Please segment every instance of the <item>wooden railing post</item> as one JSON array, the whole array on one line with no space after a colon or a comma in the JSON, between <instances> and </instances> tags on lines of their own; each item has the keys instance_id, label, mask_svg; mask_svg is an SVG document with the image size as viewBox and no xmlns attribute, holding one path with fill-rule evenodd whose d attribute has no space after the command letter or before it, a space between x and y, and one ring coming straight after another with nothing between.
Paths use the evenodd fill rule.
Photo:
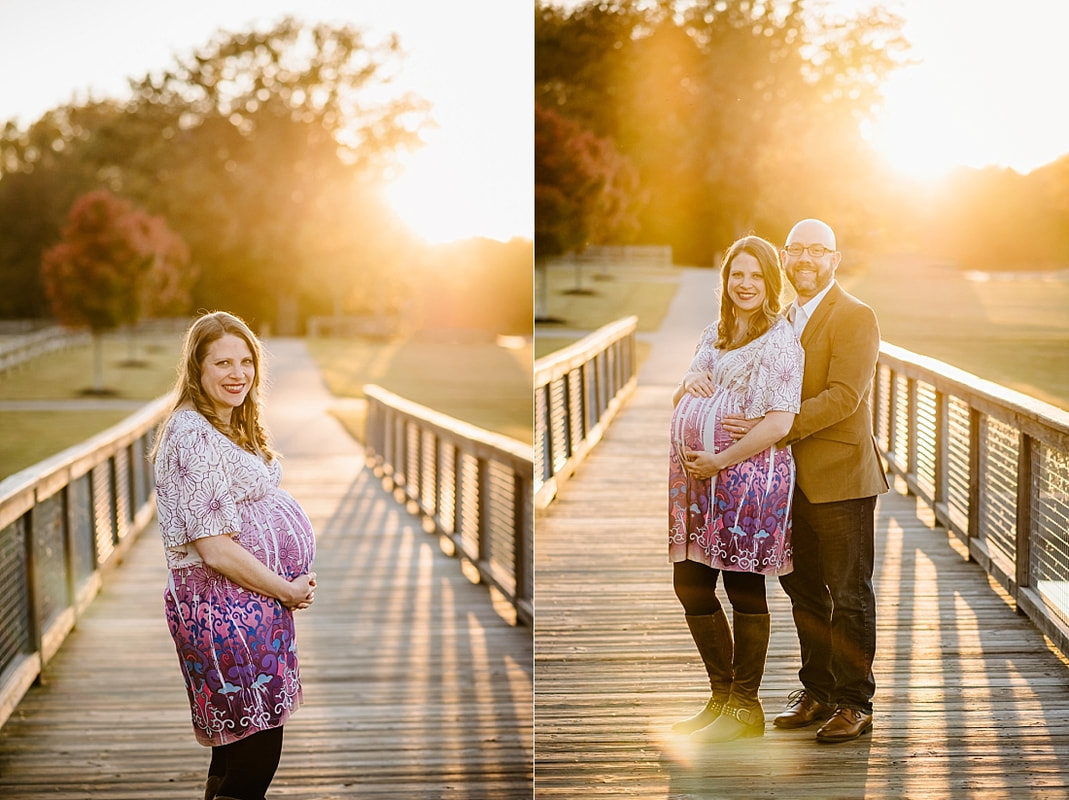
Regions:
<instances>
[{"instance_id":1,"label":"wooden railing post","mask_svg":"<svg viewBox=\"0 0 1069 800\"><path fill-rule=\"evenodd\" d=\"M949 397L941 391L935 391L935 410L936 416L934 428L934 448L933 503L936 511L949 527L950 510L949 501Z\"/></svg>"},{"instance_id":2,"label":"wooden railing post","mask_svg":"<svg viewBox=\"0 0 1069 800\"><path fill-rule=\"evenodd\" d=\"M1032 473L1032 438L1024 432L1019 432L1017 476L1016 529L1015 547L1016 581L1018 587L1030 587L1031 545L1032 509L1034 499Z\"/></svg>"},{"instance_id":3,"label":"wooden railing post","mask_svg":"<svg viewBox=\"0 0 1069 800\"><path fill-rule=\"evenodd\" d=\"M982 414L977 410L971 407L969 423L969 462L968 517L967 540L971 554L972 543L980 538L980 521L982 514L982 483L984 455L984 446L982 440Z\"/></svg>"},{"instance_id":4,"label":"wooden railing post","mask_svg":"<svg viewBox=\"0 0 1069 800\"><path fill-rule=\"evenodd\" d=\"M917 445L918 435L917 415L918 411L917 388L917 381L912 378L907 378L906 385L906 426L907 452L906 467L908 475L912 477L914 486L919 482Z\"/></svg>"},{"instance_id":5,"label":"wooden railing post","mask_svg":"<svg viewBox=\"0 0 1069 800\"><path fill-rule=\"evenodd\" d=\"M520 534L514 544L514 572L516 579L517 610L522 620L529 626L533 626L533 607L534 587L531 580L533 571L530 556L533 549L533 540L534 530L532 508L531 482L518 475L514 475L513 481L514 503L513 526Z\"/></svg>"},{"instance_id":6,"label":"wooden railing post","mask_svg":"<svg viewBox=\"0 0 1069 800\"><path fill-rule=\"evenodd\" d=\"M901 461L897 448L897 407L898 403L897 380L897 372L892 368L888 374L888 401L887 420L888 442L888 454L901 468L905 466Z\"/></svg>"}]
</instances>

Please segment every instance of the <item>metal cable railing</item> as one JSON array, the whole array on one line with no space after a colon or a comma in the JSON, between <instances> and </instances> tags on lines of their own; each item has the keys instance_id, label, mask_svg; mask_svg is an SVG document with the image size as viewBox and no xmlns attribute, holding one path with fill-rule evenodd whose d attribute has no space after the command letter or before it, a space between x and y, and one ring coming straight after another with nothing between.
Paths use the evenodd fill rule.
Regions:
<instances>
[{"instance_id":1,"label":"metal cable railing","mask_svg":"<svg viewBox=\"0 0 1069 800\"><path fill-rule=\"evenodd\" d=\"M635 349L636 317L632 316L607 325L569 346L537 360L534 366L535 415L534 452L535 504L537 508L545 508L556 494L559 482L571 474L585 455L597 442L620 406L636 385L638 367Z\"/></svg>"},{"instance_id":2,"label":"metal cable railing","mask_svg":"<svg viewBox=\"0 0 1069 800\"><path fill-rule=\"evenodd\" d=\"M1069 652L1069 412L977 377L947 364L883 343L876 372L873 411L878 444L891 470L930 508L972 560L976 561L1013 597L1018 607L1064 652Z\"/></svg>"},{"instance_id":3,"label":"metal cable railing","mask_svg":"<svg viewBox=\"0 0 1069 800\"><path fill-rule=\"evenodd\" d=\"M101 586L103 573L120 558L132 541L154 518L155 503L153 473L147 458L159 423L166 417L171 400L163 396L119 424L82 443L0 482L0 726L6 719L62 643Z\"/></svg>"},{"instance_id":4,"label":"metal cable railing","mask_svg":"<svg viewBox=\"0 0 1069 800\"><path fill-rule=\"evenodd\" d=\"M486 431L405 399L376 386L364 386L368 404L365 448L370 463L432 522L436 531L452 540L458 554L474 565L481 580L497 588L515 608L518 620L530 626L533 619L533 564L532 463L530 447L506 436Z\"/></svg>"}]
</instances>

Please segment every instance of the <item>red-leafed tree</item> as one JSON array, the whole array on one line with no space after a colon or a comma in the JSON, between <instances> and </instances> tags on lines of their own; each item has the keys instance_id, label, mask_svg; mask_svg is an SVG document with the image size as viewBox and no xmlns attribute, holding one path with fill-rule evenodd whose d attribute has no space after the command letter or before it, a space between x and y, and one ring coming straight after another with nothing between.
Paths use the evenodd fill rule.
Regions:
<instances>
[{"instance_id":1,"label":"red-leafed tree","mask_svg":"<svg viewBox=\"0 0 1069 800\"><path fill-rule=\"evenodd\" d=\"M535 250L536 268L541 274L542 297L538 299L537 315L544 318L546 282L545 267L547 258L583 249L586 245L630 240L637 228L635 210L640 200L637 172L627 159L620 154L610 139L600 138L574 121L535 104Z\"/></svg>"},{"instance_id":2,"label":"red-leafed tree","mask_svg":"<svg viewBox=\"0 0 1069 800\"><path fill-rule=\"evenodd\" d=\"M94 393L104 392L101 334L124 325L134 325L143 315L177 311L188 301L192 275L189 269L189 251L182 239L172 232L163 219L151 215L101 188L81 196L72 206L60 242L46 251L42 258L42 278L52 312L62 324L72 327L88 326L93 336L94 352Z\"/></svg>"}]
</instances>

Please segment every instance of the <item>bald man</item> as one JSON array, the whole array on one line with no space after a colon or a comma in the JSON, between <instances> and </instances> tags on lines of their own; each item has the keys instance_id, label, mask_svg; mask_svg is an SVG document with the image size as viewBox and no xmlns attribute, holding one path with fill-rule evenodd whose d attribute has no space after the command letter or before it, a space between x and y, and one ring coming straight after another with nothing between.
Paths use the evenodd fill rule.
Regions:
<instances>
[{"instance_id":1,"label":"bald man","mask_svg":"<svg viewBox=\"0 0 1069 800\"><path fill-rule=\"evenodd\" d=\"M827 743L849 741L871 730L873 713L876 604L872 583L874 560L874 516L877 496L889 488L873 435L870 394L880 343L879 325L872 309L844 291L834 279L841 257L832 228L817 219L804 219L791 228L780 261L798 297L787 311L805 353L801 407L785 443L792 445L797 474L792 508L794 572L779 579L790 599L801 650L800 689L790 695L786 710L774 719L776 728L801 729L819 721L816 740ZM725 421L725 428L737 434L744 431L751 421Z\"/></svg>"}]
</instances>

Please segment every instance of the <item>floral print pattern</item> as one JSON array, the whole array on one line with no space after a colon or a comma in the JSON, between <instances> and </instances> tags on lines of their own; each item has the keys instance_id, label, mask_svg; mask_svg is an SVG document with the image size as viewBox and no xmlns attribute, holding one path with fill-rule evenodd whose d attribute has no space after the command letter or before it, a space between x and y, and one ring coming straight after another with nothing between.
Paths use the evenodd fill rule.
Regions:
<instances>
[{"instance_id":1,"label":"floral print pattern","mask_svg":"<svg viewBox=\"0 0 1069 800\"><path fill-rule=\"evenodd\" d=\"M717 569L781 576L792 571L790 511L794 488L795 469L790 449L772 447L703 481L691 478L682 467L681 454L686 449L720 452L734 441L721 425L724 415L740 414L753 419L775 410L799 412L804 353L789 323L781 317L765 335L737 349L722 351L715 349L716 329L711 325L702 334L690 369L711 372L716 389L708 399L685 394L677 405L671 423L669 469L669 559L673 562L692 560Z\"/></svg>"},{"instance_id":2,"label":"floral print pattern","mask_svg":"<svg viewBox=\"0 0 1069 800\"><path fill-rule=\"evenodd\" d=\"M303 700L292 611L273 598L247 590L204 564L192 542L207 536L232 535L239 544L278 574L290 580L309 571L315 550L314 536L307 516L293 498L280 488L281 467L277 459L269 463L232 442L195 411L183 410L172 415L163 434L155 466L158 517L170 575L164 596L166 617L184 676L196 739L204 745L223 745L283 724Z\"/></svg>"}]
</instances>

